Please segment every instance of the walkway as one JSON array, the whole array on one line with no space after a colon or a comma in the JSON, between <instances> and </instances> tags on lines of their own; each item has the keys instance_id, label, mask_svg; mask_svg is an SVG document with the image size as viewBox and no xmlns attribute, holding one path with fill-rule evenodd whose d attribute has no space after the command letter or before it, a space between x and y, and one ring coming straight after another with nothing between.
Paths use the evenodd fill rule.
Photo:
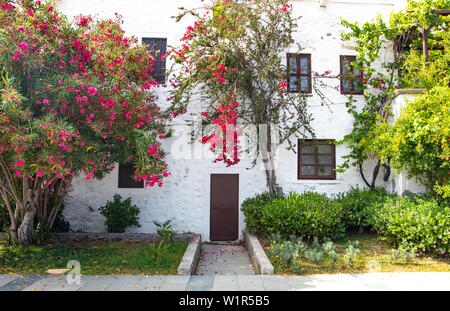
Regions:
<instances>
[{"instance_id":1,"label":"walkway","mask_svg":"<svg viewBox=\"0 0 450 311\"><path fill-rule=\"evenodd\" d=\"M233 244L210 244L206 243L201 246L201 254L195 275L254 275L255 272L250 260L248 252L244 246Z\"/></svg>"},{"instance_id":2,"label":"walkway","mask_svg":"<svg viewBox=\"0 0 450 311\"><path fill-rule=\"evenodd\" d=\"M450 290L450 272L407 272L403 273L381 273L298 276L225 275L157 276L81 276L81 284L68 285L65 276L10 275L0 275L0 291L20 290L31 291L69 291L80 290L99 291L103 290L110 291L122 290L127 291L211 291L266 291L313 291L330 290L335 291L358 290L379 290L383 291L398 290Z\"/></svg>"}]
</instances>

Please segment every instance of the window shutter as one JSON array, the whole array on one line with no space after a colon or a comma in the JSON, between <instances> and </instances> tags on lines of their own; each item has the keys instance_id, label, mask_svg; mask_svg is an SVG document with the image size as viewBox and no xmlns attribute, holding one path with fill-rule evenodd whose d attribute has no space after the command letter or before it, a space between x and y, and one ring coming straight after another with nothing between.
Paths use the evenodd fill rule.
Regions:
<instances>
[{"instance_id":1,"label":"window shutter","mask_svg":"<svg viewBox=\"0 0 450 311\"><path fill-rule=\"evenodd\" d=\"M145 44L155 58L154 68L153 75L155 79L158 83L165 84L166 64L166 59L161 59L161 55L165 55L167 48L167 38L143 38L141 43Z\"/></svg>"},{"instance_id":2,"label":"window shutter","mask_svg":"<svg viewBox=\"0 0 450 311\"><path fill-rule=\"evenodd\" d=\"M135 171L133 164L120 164L119 167L119 174L118 187L121 188L143 188L144 186L143 181L136 182L133 178Z\"/></svg>"}]
</instances>

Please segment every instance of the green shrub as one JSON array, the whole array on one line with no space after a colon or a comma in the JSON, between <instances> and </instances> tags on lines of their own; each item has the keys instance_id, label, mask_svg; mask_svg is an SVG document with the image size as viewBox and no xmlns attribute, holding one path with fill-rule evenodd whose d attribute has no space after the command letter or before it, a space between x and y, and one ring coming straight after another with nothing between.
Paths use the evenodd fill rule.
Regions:
<instances>
[{"instance_id":1,"label":"green shrub","mask_svg":"<svg viewBox=\"0 0 450 311\"><path fill-rule=\"evenodd\" d=\"M408 250L417 247L420 253L427 253L437 255L448 255L450 246L450 208L448 205L440 204L431 199L426 200L419 197L416 198L406 197L404 198L390 199L383 204L379 204L374 213L374 225L379 234L388 237L398 246L400 245Z\"/></svg>"},{"instance_id":2,"label":"green shrub","mask_svg":"<svg viewBox=\"0 0 450 311\"><path fill-rule=\"evenodd\" d=\"M135 205L131 205L131 198L128 198L122 201L122 197L118 194L114 194L113 201L109 201L103 206L99 208L100 212L106 219L105 224L107 228L108 232L123 233L127 227L132 226L136 226L140 227L139 223L138 218L140 211Z\"/></svg>"},{"instance_id":3,"label":"green shrub","mask_svg":"<svg viewBox=\"0 0 450 311\"><path fill-rule=\"evenodd\" d=\"M329 198L324 194L320 194L312 192L305 192L301 194L291 193L285 198L276 198L257 208L243 209L246 219L247 226L250 231L267 236L279 232L283 237L287 237L291 235L302 236L308 238L316 237L321 238L327 237L332 238L337 238L342 236L345 230L345 226L342 222L342 206Z\"/></svg>"},{"instance_id":4,"label":"green shrub","mask_svg":"<svg viewBox=\"0 0 450 311\"><path fill-rule=\"evenodd\" d=\"M338 193L335 198L342 204L343 212L343 222L345 223L347 231L350 232L359 231L360 233L364 231L372 231L373 229L372 218L373 210L378 203L384 203L388 198L394 196L388 193L384 188L377 188L373 190L365 188L363 189L352 187L349 191Z\"/></svg>"},{"instance_id":5,"label":"green shrub","mask_svg":"<svg viewBox=\"0 0 450 311\"><path fill-rule=\"evenodd\" d=\"M246 225L248 230L255 233L259 233L264 231L264 229L261 222L263 206L264 206L270 201L276 198L279 198L279 196L274 196L268 192L264 192L260 194L256 194L253 198L247 198L241 205L241 209L245 216Z\"/></svg>"}]
</instances>

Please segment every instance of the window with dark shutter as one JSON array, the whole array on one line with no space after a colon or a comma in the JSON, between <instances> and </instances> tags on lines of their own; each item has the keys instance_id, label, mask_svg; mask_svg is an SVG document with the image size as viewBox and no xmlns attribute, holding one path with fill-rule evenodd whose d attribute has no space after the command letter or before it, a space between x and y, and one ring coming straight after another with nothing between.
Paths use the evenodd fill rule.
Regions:
<instances>
[{"instance_id":1,"label":"window with dark shutter","mask_svg":"<svg viewBox=\"0 0 450 311\"><path fill-rule=\"evenodd\" d=\"M362 77L361 73L356 69L352 63L356 63L356 56L340 56L340 78L341 94L363 94L362 83L361 79Z\"/></svg>"},{"instance_id":2,"label":"window with dark shutter","mask_svg":"<svg viewBox=\"0 0 450 311\"><path fill-rule=\"evenodd\" d=\"M312 93L311 72L311 54L295 54L287 53L287 65L289 70L288 83L288 91L295 93Z\"/></svg>"},{"instance_id":3,"label":"window with dark shutter","mask_svg":"<svg viewBox=\"0 0 450 311\"><path fill-rule=\"evenodd\" d=\"M118 187L121 188L143 188L144 186L143 180L138 182L133 179L133 178L135 171L133 164L120 164L119 167L119 174Z\"/></svg>"},{"instance_id":4,"label":"window with dark shutter","mask_svg":"<svg viewBox=\"0 0 450 311\"><path fill-rule=\"evenodd\" d=\"M332 140L298 140L298 179L335 179L335 146Z\"/></svg>"},{"instance_id":5,"label":"window with dark shutter","mask_svg":"<svg viewBox=\"0 0 450 311\"><path fill-rule=\"evenodd\" d=\"M167 46L167 38L143 38L141 43L145 44L155 58L154 68L153 75L156 81L161 84L165 84L166 67L166 63L165 58L161 60L161 55L165 55Z\"/></svg>"}]
</instances>

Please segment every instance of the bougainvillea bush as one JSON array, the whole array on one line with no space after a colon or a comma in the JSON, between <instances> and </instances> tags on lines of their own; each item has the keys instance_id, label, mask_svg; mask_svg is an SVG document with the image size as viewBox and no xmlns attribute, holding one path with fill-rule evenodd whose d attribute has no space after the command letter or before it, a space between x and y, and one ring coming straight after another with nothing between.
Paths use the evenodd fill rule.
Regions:
<instances>
[{"instance_id":1,"label":"bougainvillea bush","mask_svg":"<svg viewBox=\"0 0 450 311\"><path fill-rule=\"evenodd\" d=\"M297 27L298 17L293 16L291 7L287 0L250 0L246 1L234 0L220 0L218 1L205 1L201 8L193 10L184 9L177 17L177 21L188 15L194 19L194 24L188 27L182 39L183 44L175 49L169 50L168 56L174 63L174 74L170 76L169 82L173 88L170 98L174 105L188 106L193 97L199 97L204 105L200 113L204 124L212 124L215 130L202 133L201 141L210 146L210 150L215 153L217 162L223 162L228 166L240 163L242 151L241 136L246 126L267 125L267 131L258 129L253 133L261 144L253 144L257 155L261 155L266 175L268 191L273 194L279 192L276 180L276 168L275 157L278 144L284 144L283 147L295 149L297 138L311 136L310 117L306 110L306 95L302 93L288 92L287 85L288 70L283 59L288 48L292 46L292 36ZM271 133L277 134L272 137Z\"/></svg>"},{"instance_id":2,"label":"bougainvillea bush","mask_svg":"<svg viewBox=\"0 0 450 311\"><path fill-rule=\"evenodd\" d=\"M280 233L284 237L288 237L291 235L301 236L305 238L338 238L344 235L345 229L345 225L342 220L343 216L343 209L340 203L329 198L325 194L321 194L313 192L305 192L298 194L293 192L284 198L276 198L272 200L267 200L265 205L255 204L250 204L243 210L246 220L248 230L262 235L269 236L276 233ZM251 216L247 219L247 215Z\"/></svg>"},{"instance_id":3,"label":"bougainvillea bush","mask_svg":"<svg viewBox=\"0 0 450 311\"><path fill-rule=\"evenodd\" d=\"M450 249L450 206L443 204L439 204L433 200L427 200L420 198L408 198L389 199L383 204L379 204L375 210L373 223L375 228L379 234L391 238L395 244L408 250L416 247L419 253L443 256L448 256Z\"/></svg>"},{"instance_id":4,"label":"bougainvillea bush","mask_svg":"<svg viewBox=\"0 0 450 311\"><path fill-rule=\"evenodd\" d=\"M10 239L29 240L35 215L39 220L39 227L50 227L74 177L81 174L87 179L101 178L113 169L115 163L130 162L136 165L135 178L143 180L147 186L162 185L163 178L169 174L162 158L163 152L158 141L165 132L164 121L174 114L161 110L158 106L152 89L159 86L152 77L154 59L145 47L138 45L136 38L127 38L121 28L120 16L106 20L94 21L90 16L78 16L72 24L48 2L24 0L0 2L0 57L2 65L0 87L0 194L6 205L11 219Z\"/></svg>"}]
</instances>

